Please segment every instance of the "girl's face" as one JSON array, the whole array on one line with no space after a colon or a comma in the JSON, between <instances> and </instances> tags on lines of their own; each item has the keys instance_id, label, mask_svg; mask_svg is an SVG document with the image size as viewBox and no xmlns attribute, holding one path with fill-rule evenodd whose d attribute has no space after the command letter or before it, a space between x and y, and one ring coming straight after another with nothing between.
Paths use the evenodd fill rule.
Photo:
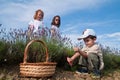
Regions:
<instances>
[{"instance_id":1,"label":"girl's face","mask_svg":"<svg viewBox=\"0 0 120 80\"><path fill-rule=\"evenodd\" d=\"M59 17L56 17L55 20L55 24L59 24Z\"/></svg>"},{"instance_id":2,"label":"girl's face","mask_svg":"<svg viewBox=\"0 0 120 80\"><path fill-rule=\"evenodd\" d=\"M83 39L85 44L87 47L91 47L95 44L96 38L94 39L88 38L84 38L86 39Z\"/></svg>"},{"instance_id":3,"label":"girl's face","mask_svg":"<svg viewBox=\"0 0 120 80\"><path fill-rule=\"evenodd\" d=\"M36 16L38 17L35 19L40 20L43 18L43 15L41 11L39 11Z\"/></svg>"}]
</instances>

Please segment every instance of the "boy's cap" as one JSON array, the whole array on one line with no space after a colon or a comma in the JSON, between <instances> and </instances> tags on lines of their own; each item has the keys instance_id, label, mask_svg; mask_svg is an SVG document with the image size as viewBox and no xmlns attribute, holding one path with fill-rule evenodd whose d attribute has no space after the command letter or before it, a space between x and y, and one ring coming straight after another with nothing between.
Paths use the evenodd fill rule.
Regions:
<instances>
[{"instance_id":1,"label":"boy's cap","mask_svg":"<svg viewBox=\"0 0 120 80\"><path fill-rule=\"evenodd\" d=\"M83 39L89 36L89 35L96 36L96 35L93 29L86 29L83 33L78 39L79 40Z\"/></svg>"}]
</instances>

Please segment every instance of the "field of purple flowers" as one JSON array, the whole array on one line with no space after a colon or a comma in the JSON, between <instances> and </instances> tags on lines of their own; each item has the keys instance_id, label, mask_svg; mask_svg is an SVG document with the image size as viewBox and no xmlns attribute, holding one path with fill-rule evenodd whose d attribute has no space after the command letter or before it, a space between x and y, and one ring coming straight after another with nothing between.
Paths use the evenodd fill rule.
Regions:
<instances>
[{"instance_id":1,"label":"field of purple flowers","mask_svg":"<svg viewBox=\"0 0 120 80\"><path fill-rule=\"evenodd\" d=\"M29 41L33 39L37 39L41 40L45 42L48 48L49 54L49 60L57 63L57 68L63 69L62 70L63 72L59 71L55 73L58 73L58 75L55 75L58 76L60 74L64 73L64 71L64 70L75 71L76 69L76 65L77 59L73 67L70 67L66 61L66 56L71 56L73 55L73 51L72 48L73 44L71 42L70 38L61 36L58 36L58 39L52 38L50 31L51 30L46 27L41 29L39 29L38 34L34 34L30 35L31 34L27 31L29 30L17 29L6 29L0 25L0 69L1 67L0 76L1 76L13 76L14 73L18 75L18 71L17 72L17 73L13 71L13 72L8 69L4 68L7 66L14 66L18 65L23 62L24 48L25 50L26 45ZM111 73L118 69L119 71L120 67L120 50L118 49L113 49L109 47L103 48L102 46L102 49L104 57L105 67L103 73L105 75L109 73ZM34 45L31 45L28 56L31 57L28 60L28 61L33 62L35 58L34 59L31 55L36 51L39 51L37 52L41 53L38 57L37 55L37 62L44 61L44 50L41 45L37 44L32 44ZM69 80L67 79L54 79L57 80ZM65 75L68 76L66 71ZM16 70L18 70L18 69L19 67L18 66ZM70 72L70 74L71 74L73 75L74 74ZM77 43L81 45L83 44L79 43ZM42 55L42 51L43 53ZM9 80L11 80L10 78ZM77 78L76 80L78 80ZM5 72L5 75L4 74Z\"/></svg>"}]
</instances>

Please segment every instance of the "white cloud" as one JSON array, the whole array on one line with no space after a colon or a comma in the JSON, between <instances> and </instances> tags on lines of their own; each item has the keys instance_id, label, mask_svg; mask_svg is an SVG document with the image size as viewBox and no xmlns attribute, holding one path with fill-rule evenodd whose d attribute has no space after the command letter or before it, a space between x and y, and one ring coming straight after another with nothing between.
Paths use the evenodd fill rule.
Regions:
<instances>
[{"instance_id":1,"label":"white cloud","mask_svg":"<svg viewBox=\"0 0 120 80\"><path fill-rule=\"evenodd\" d=\"M86 0L88 1L82 0L55 0L50 1L46 0L33 0L27 1L21 0L15 1L13 0L9 1L1 0L0 2L4 4L1 4L0 7L0 15L1 19L0 22L4 22L2 23L4 24L9 21L9 24L13 24L11 26L15 24L19 24L18 25L22 22L26 23L31 19L32 19L33 16L35 11L36 10L40 8L44 11L45 15L45 19L47 19L51 17L49 16L53 16L57 14L63 15L66 14L73 12L76 10L80 10L87 9L96 8L100 6L106 2L107 0L102 1L98 0ZM9 18L10 20L7 19Z\"/></svg>"},{"instance_id":2,"label":"white cloud","mask_svg":"<svg viewBox=\"0 0 120 80\"><path fill-rule=\"evenodd\" d=\"M114 38L115 37L120 39L120 32L118 32L111 34L107 34L108 37Z\"/></svg>"},{"instance_id":3,"label":"white cloud","mask_svg":"<svg viewBox=\"0 0 120 80\"><path fill-rule=\"evenodd\" d=\"M30 7L32 4L33 6L36 5L37 7L41 7L42 9L46 11L50 14L54 14L54 12L61 13L61 14L64 13L64 14L68 12L73 12L75 10L88 9L92 8L96 8L98 6L102 6L100 5L106 1L92 0L86 0L88 1L82 0L66 0L62 1L64 0L58 0L60 1L56 0L49 1L47 0L43 0L37 1L39 0L35 1L35 0L31 3Z\"/></svg>"},{"instance_id":4,"label":"white cloud","mask_svg":"<svg viewBox=\"0 0 120 80\"><path fill-rule=\"evenodd\" d=\"M89 28L93 28L93 29L97 28L99 32L106 29L106 27L109 31L112 27L113 29L113 27L115 24L119 24L120 22L120 20L106 20L106 21L92 22L78 22L72 21L68 24L64 25L62 32L65 33L69 33L69 32L73 33L77 33L81 34L84 29ZM115 36L119 36L120 34L119 32L117 32L113 34L104 34L104 36L110 36L108 37L112 36L111 37ZM100 35L99 37L101 37ZM108 27L109 27L109 28L108 29ZM111 28L110 29L110 27L111 27ZM64 30L64 28L65 28L65 29ZM107 33L107 32L106 31L106 33Z\"/></svg>"},{"instance_id":5,"label":"white cloud","mask_svg":"<svg viewBox=\"0 0 120 80\"><path fill-rule=\"evenodd\" d=\"M84 26L91 27L106 27L118 24L120 23L120 20L113 19L111 20L104 20L97 22L93 21L95 22L85 22L79 23L76 25L82 26L86 27Z\"/></svg>"},{"instance_id":6,"label":"white cloud","mask_svg":"<svg viewBox=\"0 0 120 80\"><path fill-rule=\"evenodd\" d=\"M114 48L118 48L119 50L120 46L120 32L116 32L116 33L107 34L99 35L98 38L99 42L103 45L110 46L108 47Z\"/></svg>"},{"instance_id":7,"label":"white cloud","mask_svg":"<svg viewBox=\"0 0 120 80\"><path fill-rule=\"evenodd\" d=\"M76 26L72 26L71 25L67 26L64 26L67 28L63 30L62 33L66 33L69 32L73 33L76 32Z\"/></svg>"},{"instance_id":8,"label":"white cloud","mask_svg":"<svg viewBox=\"0 0 120 80\"><path fill-rule=\"evenodd\" d=\"M109 38L116 39L120 39L120 32L114 32L116 33L106 34L100 35L99 38Z\"/></svg>"}]
</instances>

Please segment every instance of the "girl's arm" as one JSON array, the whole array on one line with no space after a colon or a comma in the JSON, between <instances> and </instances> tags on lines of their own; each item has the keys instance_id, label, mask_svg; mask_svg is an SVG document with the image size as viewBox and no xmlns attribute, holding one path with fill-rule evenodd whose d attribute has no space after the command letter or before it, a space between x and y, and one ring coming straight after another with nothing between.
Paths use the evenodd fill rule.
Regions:
<instances>
[{"instance_id":1,"label":"girl's arm","mask_svg":"<svg viewBox=\"0 0 120 80\"><path fill-rule=\"evenodd\" d=\"M31 30L34 30L34 25L29 25L29 29Z\"/></svg>"}]
</instances>

